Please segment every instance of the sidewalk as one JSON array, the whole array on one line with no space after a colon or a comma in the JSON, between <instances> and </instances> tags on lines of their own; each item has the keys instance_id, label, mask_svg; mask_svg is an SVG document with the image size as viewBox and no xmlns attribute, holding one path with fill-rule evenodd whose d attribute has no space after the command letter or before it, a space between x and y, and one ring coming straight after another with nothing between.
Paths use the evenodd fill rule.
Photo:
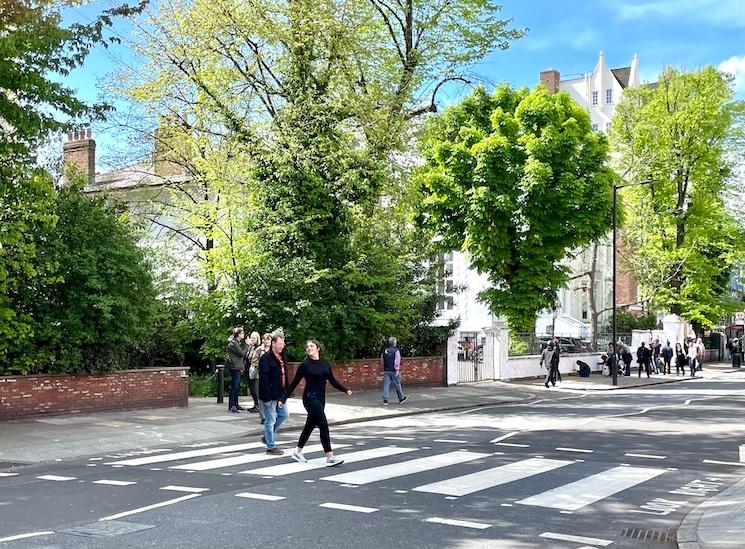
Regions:
<instances>
[{"instance_id":1,"label":"sidewalk","mask_svg":"<svg viewBox=\"0 0 745 549\"><path fill-rule=\"evenodd\" d=\"M700 504L685 517L677 532L678 549L708 549L741 548L745 545L743 541L745 534L745 479Z\"/></svg>"},{"instance_id":2,"label":"sidewalk","mask_svg":"<svg viewBox=\"0 0 745 549\"><path fill-rule=\"evenodd\" d=\"M176 444L196 444L208 441L232 441L244 437L259 437L264 433L257 414L245 412L234 414L227 413L227 395L223 404L217 404L215 398L190 398L188 408L164 408L54 417L0 423L0 470L19 465L75 458L105 453L117 454L141 448L155 449ZM411 387L407 392L409 398L402 404L398 404L394 394L390 405L383 407L380 390L357 392L350 397L332 389L328 390L326 411L330 426L393 417L500 404L526 402L535 399L535 393L526 387L519 387L499 382L482 382L474 384L446 387ZM304 425L305 411L299 398L288 400L290 418L286 424L288 429L299 429ZM240 403L247 408L251 406L250 398L243 396Z\"/></svg>"}]
</instances>

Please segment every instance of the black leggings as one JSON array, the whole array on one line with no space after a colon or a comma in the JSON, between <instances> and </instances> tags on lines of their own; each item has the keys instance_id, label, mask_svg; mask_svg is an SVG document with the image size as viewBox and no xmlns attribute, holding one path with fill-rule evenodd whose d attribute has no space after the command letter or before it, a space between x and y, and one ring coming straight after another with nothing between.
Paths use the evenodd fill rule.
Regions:
<instances>
[{"instance_id":1,"label":"black leggings","mask_svg":"<svg viewBox=\"0 0 745 549\"><path fill-rule=\"evenodd\" d=\"M248 378L248 387L254 403L254 407L258 408L257 385L258 379L252 379Z\"/></svg>"},{"instance_id":2,"label":"black leggings","mask_svg":"<svg viewBox=\"0 0 745 549\"><path fill-rule=\"evenodd\" d=\"M315 426L319 428L321 443L325 453L332 452L331 447L328 423L324 411L325 403L325 399L313 393L310 393L303 396L303 403L308 415L307 416L306 422L298 442L298 447L302 449L307 442Z\"/></svg>"}]
</instances>

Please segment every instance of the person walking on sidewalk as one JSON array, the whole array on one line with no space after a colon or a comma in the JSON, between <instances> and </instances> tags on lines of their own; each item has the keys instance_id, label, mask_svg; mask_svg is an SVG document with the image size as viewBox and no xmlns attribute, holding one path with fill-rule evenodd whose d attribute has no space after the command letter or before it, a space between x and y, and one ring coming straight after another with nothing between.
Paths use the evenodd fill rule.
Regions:
<instances>
[{"instance_id":1,"label":"person walking on sidewalk","mask_svg":"<svg viewBox=\"0 0 745 549\"><path fill-rule=\"evenodd\" d=\"M659 374L659 363L661 348L660 344L659 339L655 338L650 344L652 371L655 374Z\"/></svg>"},{"instance_id":2,"label":"person walking on sidewalk","mask_svg":"<svg viewBox=\"0 0 745 549\"><path fill-rule=\"evenodd\" d=\"M692 339L688 344L687 351L688 363L690 367L691 377L695 377L695 373L697 369L698 354L698 350L695 343Z\"/></svg>"},{"instance_id":3,"label":"person walking on sidewalk","mask_svg":"<svg viewBox=\"0 0 745 549\"><path fill-rule=\"evenodd\" d=\"M703 370L703 362L705 354L705 346L700 336L696 341L695 345L697 353L697 370Z\"/></svg>"},{"instance_id":4,"label":"person walking on sidewalk","mask_svg":"<svg viewBox=\"0 0 745 549\"><path fill-rule=\"evenodd\" d=\"M625 366L624 372L624 376L631 376L631 369L632 357L631 348L619 338L618 343L618 351L622 359Z\"/></svg>"},{"instance_id":5,"label":"person walking on sidewalk","mask_svg":"<svg viewBox=\"0 0 745 549\"><path fill-rule=\"evenodd\" d=\"M562 380L559 366L560 364L560 358L562 350L561 351L560 341L559 337L554 337L554 355L552 364L555 368L554 375L554 380L560 383Z\"/></svg>"},{"instance_id":6,"label":"person walking on sidewalk","mask_svg":"<svg viewBox=\"0 0 745 549\"><path fill-rule=\"evenodd\" d=\"M259 364L259 398L263 407L265 420L263 441L267 447L267 454L280 455L284 453L281 449L276 447L275 435L280 426L288 419L289 415L287 408L283 405L282 400L288 386L286 366L285 342L284 333L274 332L271 337L271 348L260 357Z\"/></svg>"},{"instance_id":7,"label":"person walking on sidewalk","mask_svg":"<svg viewBox=\"0 0 745 549\"><path fill-rule=\"evenodd\" d=\"M684 350L680 342L676 342L675 351L676 371L676 375L682 374L685 375L685 367L688 360Z\"/></svg>"},{"instance_id":8,"label":"person walking on sidewalk","mask_svg":"<svg viewBox=\"0 0 745 549\"><path fill-rule=\"evenodd\" d=\"M245 408L239 407L238 397L240 382L244 369L244 358L246 354L246 350L242 343L245 336L244 331L242 327L237 327L233 329L231 337L228 340L225 357L226 365L229 369L231 377L228 408L231 413L237 413Z\"/></svg>"},{"instance_id":9,"label":"person walking on sidewalk","mask_svg":"<svg viewBox=\"0 0 745 549\"><path fill-rule=\"evenodd\" d=\"M250 363L251 367L255 369L255 373L256 379L255 383L258 394L259 362L262 355L271 349L272 337L270 333L264 333L261 339L261 343L256 348L251 357ZM258 410L262 425L265 424L264 407L259 403ZM249 376L251 375L249 371Z\"/></svg>"},{"instance_id":10,"label":"person walking on sidewalk","mask_svg":"<svg viewBox=\"0 0 745 549\"><path fill-rule=\"evenodd\" d=\"M667 340L665 344L661 350L661 354L663 361L662 369L664 374L671 374L671 362L674 353L669 340Z\"/></svg>"},{"instance_id":11,"label":"person walking on sidewalk","mask_svg":"<svg viewBox=\"0 0 745 549\"><path fill-rule=\"evenodd\" d=\"M638 377L641 377L642 368L644 368L648 378L650 378L650 369L651 351L646 346L644 341L642 341L639 348L637 350L638 373Z\"/></svg>"},{"instance_id":12,"label":"person walking on sidewalk","mask_svg":"<svg viewBox=\"0 0 745 549\"><path fill-rule=\"evenodd\" d=\"M325 390L327 381L334 387L350 396L352 395L352 391L339 382L334 376L331 365L325 360L321 358L322 347L317 340L308 340L306 344L306 359L300 365L292 382L287 389L282 399L283 406L292 392L296 389L300 381L304 379L303 404L307 412L307 418L296 447L292 454L293 460L306 464L307 460L303 455L303 449L314 429L318 427L322 444L326 459L326 466L334 466L342 464L343 460L334 455L331 446L328 422L325 413Z\"/></svg>"},{"instance_id":13,"label":"person walking on sidewalk","mask_svg":"<svg viewBox=\"0 0 745 549\"><path fill-rule=\"evenodd\" d=\"M558 367L558 361L554 362L555 350L553 340L550 340L541 355L540 365L545 367L548 370L544 382L545 387L548 388L549 381L554 387L556 379L555 374Z\"/></svg>"},{"instance_id":14,"label":"person walking on sidewalk","mask_svg":"<svg viewBox=\"0 0 745 549\"><path fill-rule=\"evenodd\" d=\"M408 397L403 392L400 377L401 356L399 350L396 346L398 340L394 337L388 338L388 345L381 355L380 359L380 363L383 369L383 390L382 397L384 405L388 405L388 401L390 384L393 383L396 390L399 403L406 401Z\"/></svg>"},{"instance_id":15,"label":"person walking on sidewalk","mask_svg":"<svg viewBox=\"0 0 745 549\"><path fill-rule=\"evenodd\" d=\"M244 361L247 374L247 382L249 393L253 400L254 406L247 411L254 413L259 412L257 387L258 379L258 370L257 366L252 365L252 359L260 346L260 336L258 332L255 331L251 333L248 344Z\"/></svg>"}]
</instances>

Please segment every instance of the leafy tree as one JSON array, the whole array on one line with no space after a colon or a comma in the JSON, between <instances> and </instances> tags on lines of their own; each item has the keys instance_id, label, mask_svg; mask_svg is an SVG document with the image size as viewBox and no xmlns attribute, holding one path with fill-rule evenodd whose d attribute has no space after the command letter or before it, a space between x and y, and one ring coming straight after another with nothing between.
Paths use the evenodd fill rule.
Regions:
<instances>
[{"instance_id":1,"label":"leafy tree","mask_svg":"<svg viewBox=\"0 0 745 549\"><path fill-rule=\"evenodd\" d=\"M422 141L422 151L428 163L417 176L423 195L418 222L433 235L443 249L468 251L472 267L489 276L491 286L479 295L496 314L505 316L512 331L532 331L537 311L551 307L556 293L568 280L568 271L560 263L569 250L578 248L602 237L610 227L613 173L606 165L608 148L603 135L592 131L589 116L565 92L551 95L540 85L530 92L526 89L514 90L503 84L491 96L482 88L430 121Z\"/></svg>"},{"instance_id":2,"label":"leafy tree","mask_svg":"<svg viewBox=\"0 0 745 549\"><path fill-rule=\"evenodd\" d=\"M618 154L618 164L625 167L624 176L630 183L649 183L629 190L624 195L627 220L624 232L628 247L634 251L629 263L646 299L691 321L697 329L711 326L738 307L727 295L729 275L734 265L742 256L741 243L745 234L725 208L722 196L731 172L725 152L735 110L730 81L713 68L709 67L697 71L685 73L669 67L662 73L657 86L628 89L617 109L612 129L613 142Z\"/></svg>"}]
</instances>

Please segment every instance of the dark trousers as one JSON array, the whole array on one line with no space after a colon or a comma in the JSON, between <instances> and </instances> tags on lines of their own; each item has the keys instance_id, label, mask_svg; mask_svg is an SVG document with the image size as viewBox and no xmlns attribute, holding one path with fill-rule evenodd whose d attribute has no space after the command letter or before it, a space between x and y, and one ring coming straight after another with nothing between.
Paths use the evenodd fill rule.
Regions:
<instances>
[{"instance_id":1,"label":"dark trousers","mask_svg":"<svg viewBox=\"0 0 745 549\"><path fill-rule=\"evenodd\" d=\"M625 369L624 374L625 376L629 376L631 375L631 371L632 355L629 353L624 353L622 358L625 365Z\"/></svg>"},{"instance_id":2,"label":"dark trousers","mask_svg":"<svg viewBox=\"0 0 745 549\"><path fill-rule=\"evenodd\" d=\"M258 404L257 385L258 379L252 379L248 378L248 387L254 403L254 407L258 408Z\"/></svg>"},{"instance_id":3,"label":"dark trousers","mask_svg":"<svg viewBox=\"0 0 745 549\"><path fill-rule=\"evenodd\" d=\"M641 377L642 368L644 368L649 379L651 372L651 368L649 362L645 362L647 363L639 363L638 377Z\"/></svg>"},{"instance_id":4,"label":"dark trousers","mask_svg":"<svg viewBox=\"0 0 745 549\"><path fill-rule=\"evenodd\" d=\"M671 373L671 358L665 357L664 356L663 369L663 374L667 374Z\"/></svg>"},{"instance_id":5,"label":"dark trousers","mask_svg":"<svg viewBox=\"0 0 745 549\"><path fill-rule=\"evenodd\" d=\"M238 404L238 395L242 373L240 370L230 370L231 377L231 381L229 397L229 403L228 405L229 409L237 408Z\"/></svg>"},{"instance_id":6,"label":"dark trousers","mask_svg":"<svg viewBox=\"0 0 745 549\"><path fill-rule=\"evenodd\" d=\"M301 433L298 443L298 448L304 448L314 428L318 427L320 434L320 439L325 453L331 452L330 434L327 420L324 412L325 404L325 397L312 393L303 396L303 403L308 415L307 416L305 425Z\"/></svg>"},{"instance_id":7,"label":"dark trousers","mask_svg":"<svg viewBox=\"0 0 745 549\"><path fill-rule=\"evenodd\" d=\"M550 382L551 384L555 386L557 377L558 374L560 382L560 377L558 364L551 364L544 382L546 385Z\"/></svg>"}]
</instances>

